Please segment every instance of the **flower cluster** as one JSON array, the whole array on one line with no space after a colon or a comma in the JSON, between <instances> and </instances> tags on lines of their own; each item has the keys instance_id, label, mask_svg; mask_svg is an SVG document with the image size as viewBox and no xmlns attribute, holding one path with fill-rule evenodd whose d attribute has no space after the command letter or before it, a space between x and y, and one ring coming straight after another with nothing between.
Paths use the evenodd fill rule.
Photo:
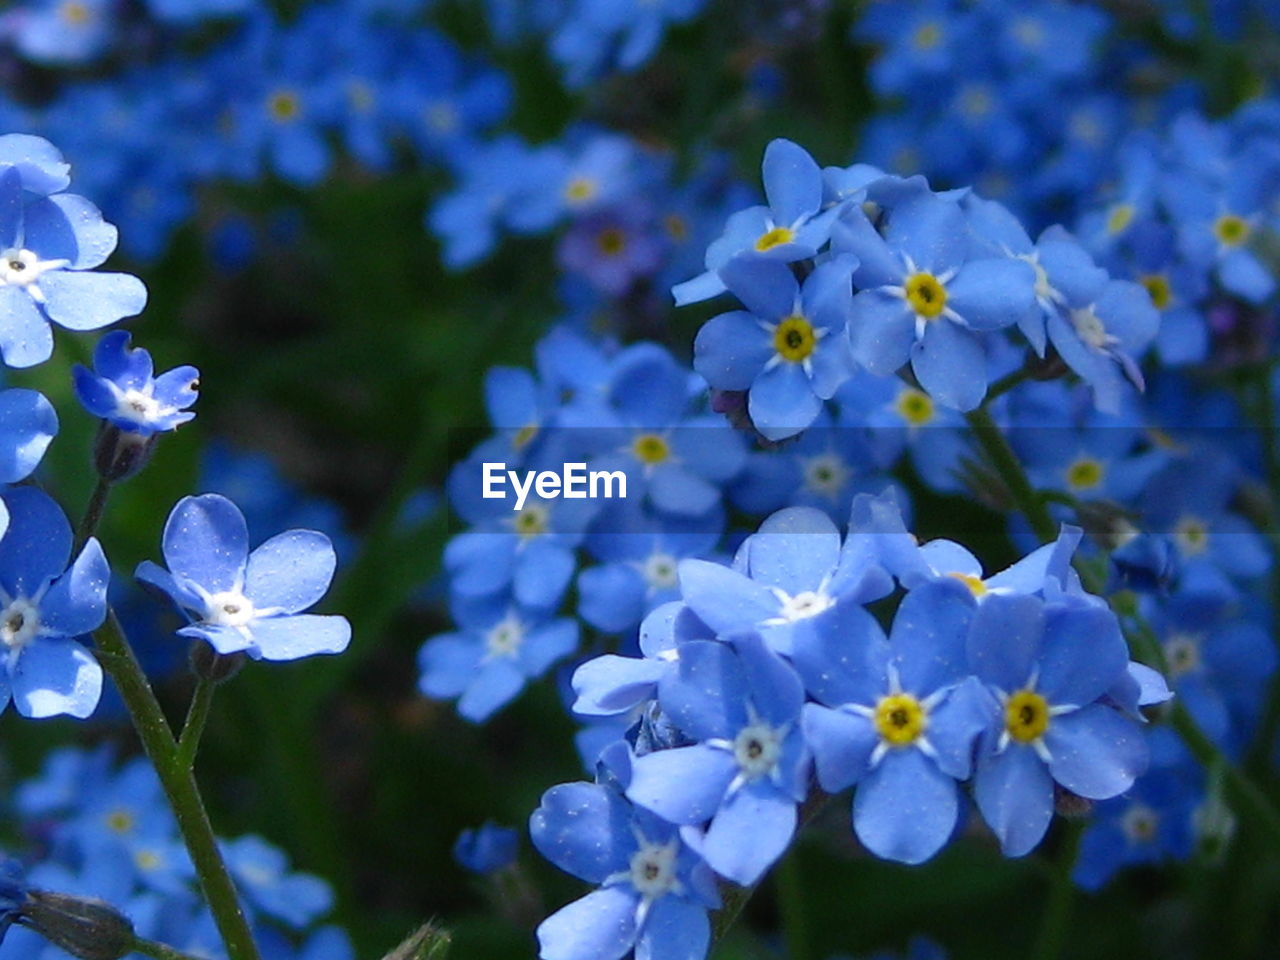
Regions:
<instances>
[{"instance_id":1,"label":"flower cluster","mask_svg":"<svg viewBox=\"0 0 1280 960\"><path fill-rule=\"evenodd\" d=\"M853 829L865 848L881 857L916 864L933 857L958 830L964 784L1007 856L1023 856L1040 842L1063 795L1103 801L1125 793L1149 764L1139 709L1170 698L1159 673L1131 661L1116 617L1100 599L1084 591L1069 564L1081 532L1072 528L1007 569L986 577L973 555L953 541L915 542L890 497L858 496L848 534L844 539L825 513L794 507L773 515L739 547L731 566L691 558L679 564L680 599L656 608L641 629L642 658L607 656L585 662L575 673L576 713L634 717L626 736L601 752L601 783L553 787L531 822L533 840L552 861L603 889L547 920L540 929L543 957L601 960L618 957L642 937L660 954L677 942L706 946L706 909L718 905L700 869L743 886L754 885L790 846L814 779L826 794L853 788ZM896 591L904 590L887 634L866 607Z\"/></svg>"}]
</instances>

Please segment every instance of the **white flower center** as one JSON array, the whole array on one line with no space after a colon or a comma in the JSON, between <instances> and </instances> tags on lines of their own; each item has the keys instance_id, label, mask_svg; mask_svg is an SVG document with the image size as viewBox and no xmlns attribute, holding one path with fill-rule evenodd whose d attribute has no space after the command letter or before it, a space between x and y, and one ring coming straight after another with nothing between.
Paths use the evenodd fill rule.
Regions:
<instances>
[{"instance_id":1,"label":"white flower center","mask_svg":"<svg viewBox=\"0 0 1280 960\"><path fill-rule=\"evenodd\" d=\"M650 590L655 591L673 589L678 585L677 570L677 562L675 557L667 553L655 552L648 557L644 563L642 572L645 580Z\"/></svg>"},{"instance_id":2,"label":"white flower center","mask_svg":"<svg viewBox=\"0 0 1280 960\"><path fill-rule=\"evenodd\" d=\"M1170 680L1175 680L1197 669L1201 663L1200 637L1185 633L1175 633L1168 638L1164 645Z\"/></svg>"},{"instance_id":3,"label":"white flower center","mask_svg":"<svg viewBox=\"0 0 1280 960\"><path fill-rule=\"evenodd\" d=\"M1121 828L1128 840L1133 843L1148 843L1154 839L1158 825L1158 816L1155 810L1143 804L1134 802L1124 814L1121 821Z\"/></svg>"},{"instance_id":4,"label":"white flower center","mask_svg":"<svg viewBox=\"0 0 1280 960\"><path fill-rule=\"evenodd\" d=\"M169 408L162 406L150 393L134 388L120 391L117 400L116 417L141 424L152 424L163 415L173 411Z\"/></svg>"},{"instance_id":5,"label":"white flower center","mask_svg":"<svg viewBox=\"0 0 1280 960\"><path fill-rule=\"evenodd\" d=\"M243 627L250 623L257 613L252 602L237 590L231 590L209 595L204 620L208 624L231 627Z\"/></svg>"},{"instance_id":6,"label":"white flower center","mask_svg":"<svg viewBox=\"0 0 1280 960\"><path fill-rule=\"evenodd\" d=\"M758 721L743 728L736 737L733 744L734 757L743 775L748 781L768 775L773 771L781 757L783 740L786 733L786 729L773 727Z\"/></svg>"},{"instance_id":7,"label":"white flower center","mask_svg":"<svg viewBox=\"0 0 1280 960\"><path fill-rule=\"evenodd\" d=\"M512 615L508 614L505 618L490 628L486 636L487 659L506 658L516 658L524 638L524 626Z\"/></svg>"},{"instance_id":8,"label":"white flower center","mask_svg":"<svg viewBox=\"0 0 1280 960\"><path fill-rule=\"evenodd\" d=\"M780 590L774 589L782 603L778 618L779 622L794 622L816 616L834 605L834 599L824 593L815 591L804 591L792 596Z\"/></svg>"},{"instance_id":9,"label":"white flower center","mask_svg":"<svg viewBox=\"0 0 1280 960\"><path fill-rule=\"evenodd\" d=\"M807 459L803 465L806 488L817 494L833 498L837 496L849 477L850 471L841 458L833 454L824 454Z\"/></svg>"},{"instance_id":10,"label":"white flower center","mask_svg":"<svg viewBox=\"0 0 1280 960\"><path fill-rule=\"evenodd\" d=\"M1077 334L1084 343L1094 349L1100 351L1105 350L1117 343L1116 338L1107 333L1103 324L1092 305L1086 308L1069 310L1069 317Z\"/></svg>"},{"instance_id":11,"label":"white flower center","mask_svg":"<svg viewBox=\"0 0 1280 960\"><path fill-rule=\"evenodd\" d=\"M43 303L43 297L36 284L43 273L65 267L70 263L65 259L58 259L43 261L33 252L26 249L10 248L0 253L0 285L8 285L21 286L28 289L34 299Z\"/></svg>"},{"instance_id":12,"label":"white flower center","mask_svg":"<svg viewBox=\"0 0 1280 960\"><path fill-rule=\"evenodd\" d=\"M629 879L636 891L647 900L656 900L679 886L676 873L679 841L674 839L671 843L661 845L644 842L631 857Z\"/></svg>"},{"instance_id":13,"label":"white flower center","mask_svg":"<svg viewBox=\"0 0 1280 960\"><path fill-rule=\"evenodd\" d=\"M19 597L10 603L6 609L0 613L0 642L13 651L21 650L36 637L40 629L39 608L26 598Z\"/></svg>"}]
</instances>

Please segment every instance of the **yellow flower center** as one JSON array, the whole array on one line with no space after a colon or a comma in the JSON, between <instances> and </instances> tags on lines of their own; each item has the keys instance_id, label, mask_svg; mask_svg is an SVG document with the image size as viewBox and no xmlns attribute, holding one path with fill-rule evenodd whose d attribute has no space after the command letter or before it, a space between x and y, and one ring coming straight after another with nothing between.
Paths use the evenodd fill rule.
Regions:
<instances>
[{"instance_id":1,"label":"yellow flower center","mask_svg":"<svg viewBox=\"0 0 1280 960\"><path fill-rule=\"evenodd\" d=\"M755 249L759 252L765 252L776 247L792 242L795 238L795 232L788 227L774 227L760 236L755 243Z\"/></svg>"},{"instance_id":2,"label":"yellow flower center","mask_svg":"<svg viewBox=\"0 0 1280 960\"><path fill-rule=\"evenodd\" d=\"M581 204L588 201L598 193L598 185L594 180L584 177L578 177L569 181L565 188L566 199L572 204Z\"/></svg>"},{"instance_id":3,"label":"yellow flower center","mask_svg":"<svg viewBox=\"0 0 1280 960\"><path fill-rule=\"evenodd\" d=\"M1029 743L1042 737L1048 727L1050 718L1048 701L1041 695L1029 690L1021 690L1011 696L1005 706L1005 721L1006 729L1011 738L1021 743Z\"/></svg>"},{"instance_id":4,"label":"yellow flower center","mask_svg":"<svg viewBox=\"0 0 1280 960\"><path fill-rule=\"evenodd\" d=\"M1207 546L1207 531L1203 521L1194 517L1184 517L1178 523L1175 530L1175 538L1184 553L1188 555L1196 555L1204 551Z\"/></svg>"},{"instance_id":5,"label":"yellow flower center","mask_svg":"<svg viewBox=\"0 0 1280 960\"><path fill-rule=\"evenodd\" d=\"M1129 204L1120 204L1112 207L1106 221L1106 227L1108 232L1113 235L1122 232L1131 224L1136 212L1135 208Z\"/></svg>"},{"instance_id":6,"label":"yellow flower center","mask_svg":"<svg viewBox=\"0 0 1280 960\"><path fill-rule=\"evenodd\" d=\"M952 572L947 575L965 584L974 597L982 597L988 593L988 588L981 578L973 575L956 572Z\"/></svg>"},{"instance_id":7,"label":"yellow flower center","mask_svg":"<svg viewBox=\"0 0 1280 960\"><path fill-rule=\"evenodd\" d=\"M930 422L934 416L934 407L933 402L929 396L923 392L914 388L905 388L899 394L896 404L897 413L911 426L919 426Z\"/></svg>"},{"instance_id":8,"label":"yellow flower center","mask_svg":"<svg viewBox=\"0 0 1280 960\"><path fill-rule=\"evenodd\" d=\"M1172 291L1167 277L1161 274L1148 274L1139 278L1139 282L1147 291L1154 306L1159 310L1163 311L1169 306L1172 300Z\"/></svg>"},{"instance_id":9,"label":"yellow flower center","mask_svg":"<svg viewBox=\"0 0 1280 960\"><path fill-rule=\"evenodd\" d=\"M909 746L922 736L927 726L927 713L919 701L912 695L905 693L883 696L876 705L874 719L876 729L884 741L895 747Z\"/></svg>"},{"instance_id":10,"label":"yellow flower center","mask_svg":"<svg viewBox=\"0 0 1280 960\"><path fill-rule=\"evenodd\" d=\"M1232 214L1224 214L1217 219L1213 226L1214 235L1223 246L1233 247L1241 245L1248 239L1250 232L1250 224L1240 216Z\"/></svg>"},{"instance_id":11,"label":"yellow flower center","mask_svg":"<svg viewBox=\"0 0 1280 960\"><path fill-rule=\"evenodd\" d=\"M936 22L926 22L918 27L913 36L913 45L920 50L928 50L936 48L942 40L942 31Z\"/></svg>"},{"instance_id":12,"label":"yellow flower center","mask_svg":"<svg viewBox=\"0 0 1280 960\"><path fill-rule=\"evenodd\" d=\"M678 214L672 213L666 216L663 221L667 234L676 242L682 242L687 239L689 230L687 222L684 217Z\"/></svg>"},{"instance_id":13,"label":"yellow flower center","mask_svg":"<svg viewBox=\"0 0 1280 960\"><path fill-rule=\"evenodd\" d=\"M600 250L605 256L618 256L626 249L626 238L624 232L617 228L606 228L600 232L597 238L597 243Z\"/></svg>"},{"instance_id":14,"label":"yellow flower center","mask_svg":"<svg viewBox=\"0 0 1280 960\"><path fill-rule=\"evenodd\" d=\"M816 344L816 337L812 326L805 317L795 314L782 320L774 330L773 340L776 353L784 359L793 363L799 363L811 356Z\"/></svg>"},{"instance_id":15,"label":"yellow flower center","mask_svg":"<svg viewBox=\"0 0 1280 960\"><path fill-rule=\"evenodd\" d=\"M125 810L116 810L107 815L106 821L109 828L114 832L119 834L123 834L129 832L133 828L134 820L131 814Z\"/></svg>"},{"instance_id":16,"label":"yellow flower center","mask_svg":"<svg viewBox=\"0 0 1280 960\"><path fill-rule=\"evenodd\" d=\"M64 21L74 26L79 26L88 22L91 16L89 8L83 3L71 0L62 4L59 10L61 16Z\"/></svg>"},{"instance_id":17,"label":"yellow flower center","mask_svg":"<svg viewBox=\"0 0 1280 960\"><path fill-rule=\"evenodd\" d=\"M287 90L275 91L269 98L267 106L271 118L278 123L286 123L295 119L300 112L300 103L296 94Z\"/></svg>"},{"instance_id":18,"label":"yellow flower center","mask_svg":"<svg viewBox=\"0 0 1280 960\"><path fill-rule=\"evenodd\" d=\"M669 459L670 451L668 444L663 438L655 434L644 434L635 439L632 449L635 456L640 462L650 466L662 463Z\"/></svg>"},{"instance_id":19,"label":"yellow flower center","mask_svg":"<svg viewBox=\"0 0 1280 960\"><path fill-rule=\"evenodd\" d=\"M522 427L517 431L512 441L513 449L520 450L527 446L536 436L540 430L537 424L530 424Z\"/></svg>"},{"instance_id":20,"label":"yellow flower center","mask_svg":"<svg viewBox=\"0 0 1280 960\"><path fill-rule=\"evenodd\" d=\"M944 286L934 275L927 273L917 273L907 278L905 285L906 298L916 315L930 319L935 318L943 312L947 301L947 294Z\"/></svg>"},{"instance_id":21,"label":"yellow flower center","mask_svg":"<svg viewBox=\"0 0 1280 960\"><path fill-rule=\"evenodd\" d=\"M532 537L545 533L548 527L548 518L547 511L540 506L530 505L518 513L514 519L514 529L522 537Z\"/></svg>"},{"instance_id":22,"label":"yellow flower center","mask_svg":"<svg viewBox=\"0 0 1280 960\"><path fill-rule=\"evenodd\" d=\"M1100 462L1092 458L1082 457L1068 467L1066 473L1066 482L1073 490L1082 490L1095 488L1101 483L1104 473L1104 467Z\"/></svg>"}]
</instances>

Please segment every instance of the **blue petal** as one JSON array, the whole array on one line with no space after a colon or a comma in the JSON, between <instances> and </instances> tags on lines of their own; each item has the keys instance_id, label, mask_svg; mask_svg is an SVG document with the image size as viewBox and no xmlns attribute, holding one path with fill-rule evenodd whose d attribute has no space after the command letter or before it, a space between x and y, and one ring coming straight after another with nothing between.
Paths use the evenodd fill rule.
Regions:
<instances>
[{"instance_id":1,"label":"blue petal","mask_svg":"<svg viewBox=\"0 0 1280 960\"><path fill-rule=\"evenodd\" d=\"M182 498L171 512L163 533L163 552L170 571L177 577L192 581L211 593L230 590L241 585L248 557L248 535L243 515L231 501L219 494L206 494L199 496Z\"/></svg>"},{"instance_id":2,"label":"blue petal","mask_svg":"<svg viewBox=\"0 0 1280 960\"><path fill-rule=\"evenodd\" d=\"M500 659L483 664L458 701L457 708L459 714L472 722L481 723L488 719L492 714L515 698L523 689L527 678L510 660Z\"/></svg>"},{"instance_id":3,"label":"blue petal","mask_svg":"<svg viewBox=\"0 0 1280 960\"><path fill-rule=\"evenodd\" d=\"M781 261L746 255L736 257L721 269L720 274L727 287L743 304L750 313L763 320L774 323L791 314L797 305L800 289L790 267Z\"/></svg>"},{"instance_id":4,"label":"blue petal","mask_svg":"<svg viewBox=\"0 0 1280 960\"><path fill-rule=\"evenodd\" d=\"M53 584L40 603L40 619L42 630L47 629L61 636L73 637L87 633L101 625L106 615L106 593L111 572L97 538L90 538L70 568Z\"/></svg>"},{"instance_id":5,"label":"blue petal","mask_svg":"<svg viewBox=\"0 0 1280 960\"><path fill-rule=\"evenodd\" d=\"M877 856L909 864L918 864L930 859L944 846L954 830L959 810L956 784L916 748L891 749L858 786L853 803L854 829L860 841Z\"/></svg>"},{"instance_id":6,"label":"blue petal","mask_svg":"<svg viewBox=\"0 0 1280 960\"><path fill-rule=\"evenodd\" d=\"M915 340L914 320L903 299L892 294L870 289L854 296L848 330L856 360L871 372L880 376L890 376L908 360Z\"/></svg>"},{"instance_id":7,"label":"blue petal","mask_svg":"<svg viewBox=\"0 0 1280 960\"><path fill-rule=\"evenodd\" d=\"M713 630L720 635L748 631L763 621L778 615L780 604L776 596L766 586L722 565L697 559L687 559L680 562L678 569L683 598L690 608Z\"/></svg>"},{"instance_id":8,"label":"blue petal","mask_svg":"<svg viewBox=\"0 0 1280 960\"><path fill-rule=\"evenodd\" d=\"M45 309L50 319L71 330L78 331L93 330L141 313L147 301L147 290L138 278L128 274L118 273L77 272L66 270L56 270L43 275L40 280L40 288L46 298Z\"/></svg>"},{"instance_id":9,"label":"blue petal","mask_svg":"<svg viewBox=\"0 0 1280 960\"><path fill-rule=\"evenodd\" d=\"M974 598L966 586L952 577L921 585L907 594L895 615L890 635L890 644L904 690L922 697L960 680L968 669L966 646L968 632L975 608Z\"/></svg>"},{"instance_id":10,"label":"blue petal","mask_svg":"<svg viewBox=\"0 0 1280 960\"><path fill-rule=\"evenodd\" d=\"M116 228L104 220L98 207L82 196L64 193L39 199L27 205L24 213L25 246L34 251L43 259L67 259L74 270L87 270L101 265L115 249L118 237Z\"/></svg>"},{"instance_id":11,"label":"blue petal","mask_svg":"<svg viewBox=\"0 0 1280 960\"><path fill-rule=\"evenodd\" d=\"M287 614L299 613L315 604L328 588L336 568L336 555L326 534L313 530L297 529L278 534L257 547L248 557L245 578L244 593L258 609L276 609Z\"/></svg>"},{"instance_id":12,"label":"blue petal","mask_svg":"<svg viewBox=\"0 0 1280 960\"><path fill-rule=\"evenodd\" d=\"M99 700L102 684L102 669L88 650L73 641L41 639L23 649L10 678L14 705L23 716L41 718L64 714L83 719L92 714Z\"/></svg>"},{"instance_id":13,"label":"blue petal","mask_svg":"<svg viewBox=\"0 0 1280 960\"><path fill-rule=\"evenodd\" d=\"M418 655L418 663L421 674L418 687L425 696L440 699L450 699L461 695L471 681L479 665L484 652L483 646L467 634L447 633L430 638L421 648Z\"/></svg>"},{"instance_id":14,"label":"blue petal","mask_svg":"<svg viewBox=\"0 0 1280 960\"><path fill-rule=\"evenodd\" d=\"M753 424L769 440L779 440L797 434L814 422L822 408L822 402L816 395L807 375L801 365L787 362L782 362L770 369L763 370L756 378L750 390L748 407Z\"/></svg>"},{"instance_id":15,"label":"blue petal","mask_svg":"<svg viewBox=\"0 0 1280 960\"><path fill-rule=\"evenodd\" d=\"M519 664L524 673L531 678L540 676L554 663L572 654L578 647L579 633L577 620L561 618L531 630L522 643L519 650Z\"/></svg>"},{"instance_id":16,"label":"blue petal","mask_svg":"<svg viewBox=\"0 0 1280 960\"><path fill-rule=\"evenodd\" d=\"M872 705L885 689L887 682L886 669L888 646L878 623L855 599L840 601L833 610L800 623L795 633L793 661L811 695L828 706L836 707L846 704Z\"/></svg>"},{"instance_id":17,"label":"blue petal","mask_svg":"<svg viewBox=\"0 0 1280 960\"><path fill-rule=\"evenodd\" d=\"M911 347L912 368L924 389L937 401L956 410L967 411L976 408L985 396L987 384L985 353L978 335L944 318L940 318L929 323L922 338Z\"/></svg>"},{"instance_id":18,"label":"blue petal","mask_svg":"<svg viewBox=\"0 0 1280 960\"><path fill-rule=\"evenodd\" d=\"M1043 603L1034 597L1015 595L989 595L978 607L973 619L968 642L968 651L971 668L978 677L1007 692L1021 689L1030 678L1038 657L1044 628Z\"/></svg>"},{"instance_id":19,"label":"blue petal","mask_svg":"<svg viewBox=\"0 0 1280 960\"><path fill-rule=\"evenodd\" d=\"M14 483L27 477L39 464L49 444L58 431L58 421L53 406L41 393L23 388L13 388L0 391L0 483Z\"/></svg>"},{"instance_id":20,"label":"blue petal","mask_svg":"<svg viewBox=\"0 0 1280 960\"><path fill-rule=\"evenodd\" d=\"M866 717L809 703L804 706L802 717L804 735L813 754L819 784L827 793L835 793L848 787L859 780L865 772L869 758L879 741L879 737L872 724Z\"/></svg>"},{"instance_id":21,"label":"blue petal","mask_svg":"<svg viewBox=\"0 0 1280 960\"><path fill-rule=\"evenodd\" d=\"M991 330L1012 325L1036 307L1034 289L1036 277L1033 268L1025 261L1008 258L995 258L968 262L947 286L947 306L955 311L969 327L978 330Z\"/></svg>"},{"instance_id":22,"label":"blue petal","mask_svg":"<svg viewBox=\"0 0 1280 960\"><path fill-rule=\"evenodd\" d=\"M249 650L253 645L253 640L237 629L225 626L195 623L175 631L179 636L205 640L220 654L224 655Z\"/></svg>"},{"instance_id":23,"label":"blue petal","mask_svg":"<svg viewBox=\"0 0 1280 960\"><path fill-rule=\"evenodd\" d=\"M636 938L635 919L639 898L628 887L617 885L597 890L565 906L542 922L537 929L541 960L620 960L632 947Z\"/></svg>"},{"instance_id":24,"label":"blue petal","mask_svg":"<svg viewBox=\"0 0 1280 960\"><path fill-rule=\"evenodd\" d=\"M1020 857L1031 851L1043 838L1053 814L1053 781L1045 767L1030 747L1011 744L1003 753L986 758L980 765L974 779L974 798L984 818L999 840L1005 856Z\"/></svg>"},{"instance_id":25,"label":"blue petal","mask_svg":"<svg viewBox=\"0 0 1280 960\"><path fill-rule=\"evenodd\" d=\"M966 780L971 776L975 746L981 734L993 728L999 720L999 703L976 677L969 676L950 692L944 700L930 712L927 740L936 753L935 762L944 773L958 780Z\"/></svg>"},{"instance_id":26,"label":"blue petal","mask_svg":"<svg viewBox=\"0 0 1280 960\"><path fill-rule=\"evenodd\" d=\"M272 661L291 660L311 655L340 653L347 648L351 638L351 627L345 617L302 614L289 616L271 617L253 621L250 629L253 639L251 654Z\"/></svg>"},{"instance_id":27,"label":"blue petal","mask_svg":"<svg viewBox=\"0 0 1280 960\"><path fill-rule=\"evenodd\" d=\"M715 316L703 326L697 335L694 346L694 369L705 378L712 388L727 390L747 390L774 351L770 339L753 315L745 311L732 311Z\"/></svg>"},{"instance_id":28,"label":"blue petal","mask_svg":"<svg viewBox=\"0 0 1280 960\"><path fill-rule=\"evenodd\" d=\"M578 614L591 625L607 633L620 633L636 625L644 617L646 586L642 576L632 565L613 563L584 570L578 577Z\"/></svg>"},{"instance_id":29,"label":"blue petal","mask_svg":"<svg viewBox=\"0 0 1280 960\"><path fill-rule=\"evenodd\" d=\"M725 292L726 288L717 270L709 270L696 277L673 286L671 292L676 306L682 306L706 300Z\"/></svg>"},{"instance_id":30,"label":"blue petal","mask_svg":"<svg viewBox=\"0 0 1280 960\"><path fill-rule=\"evenodd\" d=\"M131 336L126 330L116 330L102 336L94 350L94 369L100 376L113 381L123 389L141 389L153 379L153 363L150 355L145 349L129 349Z\"/></svg>"},{"instance_id":31,"label":"blue petal","mask_svg":"<svg viewBox=\"0 0 1280 960\"><path fill-rule=\"evenodd\" d=\"M581 664L573 674L572 685L577 697L572 707L573 712L586 716L610 716L625 712L655 696L658 681L674 665L667 661L607 655L601 655Z\"/></svg>"},{"instance_id":32,"label":"blue petal","mask_svg":"<svg viewBox=\"0 0 1280 960\"><path fill-rule=\"evenodd\" d=\"M817 213L822 199L822 180L821 171L809 153L792 141L779 138L770 142L766 148L762 166L762 176L767 199L778 223L790 227L802 218Z\"/></svg>"},{"instance_id":33,"label":"blue petal","mask_svg":"<svg viewBox=\"0 0 1280 960\"><path fill-rule=\"evenodd\" d=\"M538 423L540 419L537 400L537 385L532 375L525 369L499 366L490 368L485 376L485 402L491 425L497 428L518 429Z\"/></svg>"},{"instance_id":34,"label":"blue petal","mask_svg":"<svg viewBox=\"0 0 1280 960\"><path fill-rule=\"evenodd\" d=\"M795 723L805 698L803 686L799 677L787 661L770 650L757 634L748 634L736 639L734 643L750 693L750 698L760 718L776 727Z\"/></svg>"},{"instance_id":35,"label":"blue petal","mask_svg":"<svg viewBox=\"0 0 1280 960\"><path fill-rule=\"evenodd\" d=\"M558 605L572 578L576 562L572 551L561 545L541 539L532 541L521 553L517 553L513 581L513 590L517 601L523 605L535 608L548 608Z\"/></svg>"},{"instance_id":36,"label":"blue petal","mask_svg":"<svg viewBox=\"0 0 1280 960\"><path fill-rule=\"evenodd\" d=\"M6 365L16 368L28 367L46 361L52 355L53 339L49 325L27 291L17 286L0 286L0 348Z\"/></svg>"},{"instance_id":37,"label":"blue petal","mask_svg":"<svg viewBox=\"0 0 1280 960\"><path fill-rule=\"evenodd\" d=\"M1097 699L1124 676L1129 663L1128 648L1114 614L1109 609L1072 606L1066 607L1051 606L1047 612L1038 688L1053 704L1086 705Z\"/></svg>"},{"instance_id":38,"label":"blue petal","mask_svg":"<svg viewBox=\"0 0 1280 960\"><path fill-rule=\"evenodd\" d=\"M636 848L626 804L606 788L596 784L578 782L558 785L543 793L539 808L532 814L529 824L530 838L540 853L562 870L590 883L601 883L615 873L627 869L630 855Z\"/></svg>"},{"instance_id":39,"label":"blue petal","mask_svg":"<svg viewBox=\"0 0 1280 960\"><path fill-rule=\"evenodd\" d=\"M691 473L676 463L664 463L655 469L649 481L649 496L654 506L660 510L683 516L702 516L717 505L720 499L720 492L717 486Z\"/></svg>"},{"instance_id":40,"label":"blue petal","mask_svg":"<svg viewBox=\"0 0 1280 960\"><path fill-rule=\"evenodd\" d=\"M1082 709L1053 717L1043 739L1050 753L1049 770L1055 780L1077 795L1096 800L1108 799L1126 791L1147 768L1148 758L1147 746L1141 729L1135 721L1104 705L1093 704Z\"/></svg>"},{"instance_id":41,"label":"blue petal","mask_svg":"<svg viewBox=\"0 0 1280 960\"><path fill-rule=\"evenodd\" d=\"M0 543L0 583L11 596L34 596L50 579L63 573L66 568L72 544L71 527L60 507L48 496L33 486L11 488L1 495L9 515L9 527Z\"/></svg>"},{"instance_id":42,"label":"blue petal","mask_svg":"<svg viewBox=\"0 0 1280 960\"><path fill-rule=\"evenodd\" d=\"M626 792L629 799L672 823L691 825L704 823L717 813L729 785L738 771L737 764L728 752L698 744L693 746L663 750L635 758L632 768L632 780Z\"/></svg>"},{"instance_id":43,"label":"blue petal","mask_svg":"<svg viewBox=\"0 0 1280 960\"><path fill-rule=\"evenodd\" d=\"M653 903L636 944L635 960L705 960L710 943L710 925L705 906L674 896L666 896Z\"/></svg>"},{"instance_id":44,"label":"blue petal","mask_svg":"<svg viewBox=\"0 0 1280 960\"><path fill-rule=\"evenodd\" d=\"M841 546L841 538L832 520L820 510L802 507L783 509L767 518L756 533L749 537L749 562L752 578L769 586L775 586L792 595L818 589L825 577L829 576L838 562Z\"/></svg>"},{"instance_id":45,"label":"blue petal","mask_svg":"<svg viewBox=\"0 0 1280 960\"><path fill-rule=\"evenodd\" d=\"M689 641L679 647L678 669L665 675L660 683L659 697L664 713L683 733L696 740L731 739L747 721L746 701L749 691L740 660L727 644L710 641Z\"/></svg>"},{"instance_id":46,"label":"blue petal","mask_svg":"<svg viewBox=\"0 0 1280 960\"><path fill-rule=\"evenodd\" d=\"M718 874L743 886L753 885L786 850L795 832L797 821L797 805L764 778L747 784L731 796L715 816L703 841L702 853L707 862Z\"/></svg>"}]
</instances>

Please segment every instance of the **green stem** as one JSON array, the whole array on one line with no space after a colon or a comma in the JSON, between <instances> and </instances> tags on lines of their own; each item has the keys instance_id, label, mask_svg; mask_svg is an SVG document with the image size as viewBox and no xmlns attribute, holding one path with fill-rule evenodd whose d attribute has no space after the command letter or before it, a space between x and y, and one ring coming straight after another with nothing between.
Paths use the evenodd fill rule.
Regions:
<instances>
[{"instance_id":1,"label":"green stem","mask_svg":"<svg viewBox=\"0 0 1280 960\"><path fill-rule=\"evenodd\" d=\"M983 406L967 414L966 418L970 427L992 466L1006 486L1018 507L1026 516L1037 536L1044 542L1053 540L1057 532L1057 527L1042 497L1035 491L1020 462L1005 436L991 416L987 408Z\"/></svg>"},{"instance_id":2,"label":"green stem","mask_svg":"<svg viewBox=\"0 0 1280 960\"><path fill-rule=\"evenodd\" d=\"M1048 900L1032 953L1032 960L1056 960L1062 955L1069 932L1074 898L1074 888L1071 875L1076 861L1083 824L1077 820L1068 823L1062 839L1062 845L1055 860Z\"/></svg>"},{"instance_id":3,"label":"green stem","mask_svg":"<svg viewBox=\"0 0 1280 960\"><path fill-rule=\"evenodd\" d=\"M988 405L995 399L1027 380L1030 375L1030 371L1027 367L1023 366L1007 374L993 382L989 388L983 403L984 407Z\"/></svg>"},{"instance_id":4,"label":"green stem","mask_svg":"<svg viewBox=\"0 0 1280 960\"><path fill-rule=\"evenodd\" d=\"M180 769L189 771L193 769L196 755L202 734L207 721L217 683L205 677L200 677L197 682L177 746L175 762Z\"/></svg>"},{"instance_id":5,"label":"green stem","mask_svg":"<svg viewBox=\"0 0 1280 960\"><path fill-rule=\"evenodd\" d=\"M132 947L132 951L157 960L197 960L197 959L166 944L141 938L136 938Z\"/></svg>"},{"instance_id":6,"label":"green stem","mask_svg":"<svg viewBox=\"0 0 1280 960\"><path fill-rule=\"evenodd\" d=\"M217 844L210 821L192 771L179 765L177 747L171 729L113 610L109 609L105 624L94 633L99 661L115 683L125 703L146 752L161 782L196 870L203 891L231 960L261 960L232 881Z\"/></svg>"},{"instance_id":7,"label":"green stem","mask_svg":"<svg viewBox=\"0 0 1280 960\"><path fill-rule=\"evenodd\" d=\"M77 554L89 538L93 536L99 525L112 484L104 478L99 477L76 533L73 555Z\"/></svg>"},{"instance_id":8,"label":"green stem","mask_svg":"<svg viewBox=\"0 0 1280 960\"><path fill-rule=\"evenodd\" d=\"M776 890L782 921L783 934L788 960L811 960L809 929L797 848L793 847L780 865L776 878Z\"/></svg>"},{"instance_id":9,"label":"green stem","mask_svg":"<svg viewBox=\"0 0 1280 960\"><path fill-rule=\"evenodd\" d=\"M1277 434L1276 397L1272 382L1273 367L1263 363L1255 373L1257 388L1257 417L1260 430L1269 500L1268 521L1270 528L1270 540L1274 556L1271 571L1271 590L1273 602L1280 602L1280 528L1280 461L1280 438ZM1268 697L1251 758L1257 770L1270 767L1277 738L1280 733L1280 671L1271 681ZM1276 633L1275 642L1280 646L1280 633Z\"/></svg>"}]
</instances>

